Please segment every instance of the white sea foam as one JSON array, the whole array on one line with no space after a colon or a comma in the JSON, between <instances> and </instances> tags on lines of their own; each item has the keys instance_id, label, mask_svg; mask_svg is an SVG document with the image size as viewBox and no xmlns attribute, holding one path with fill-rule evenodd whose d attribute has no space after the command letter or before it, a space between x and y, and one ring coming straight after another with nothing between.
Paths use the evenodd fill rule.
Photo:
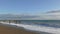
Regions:
<instances>
[{"instance_id":1,"label":"white sea foam","mask_svg":"<svg viewBox=\"0 0 60 34\"><path fill-rule=\"evenodd\" d=\"M22 27L28 30L38 31L51 33L56 34L60 34L60 28L56 28L43 26L33 25L31 25L21 24L9 23L1 23L4 24L15 25L19 27Z\"/></svg>"}]
</instances>

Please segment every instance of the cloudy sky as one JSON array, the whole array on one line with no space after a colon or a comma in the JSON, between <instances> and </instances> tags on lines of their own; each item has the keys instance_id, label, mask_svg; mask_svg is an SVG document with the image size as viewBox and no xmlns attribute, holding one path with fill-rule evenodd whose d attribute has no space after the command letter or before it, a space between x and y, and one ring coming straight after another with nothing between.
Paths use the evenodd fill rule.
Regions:
<instances>
[{"instance_id":1,"label":"cloudy sky","mask_svg":"<svg viewBox=\"0 0 60 34\"><path fill-rule=\"evenodd\" d=\"M60 8L60 0L0 0L0 14L4 14L8 13L9 15L9 13L14 14L38 14L43 13L47 11L54 10L59 10Z\"/></svg>"},{"instance_id":2,"label":"cloudy sky","mask_svg":"<svg viewBox=\"0 0 60 34\"><path fill-rule=\"evenodd\" d=\"M31 17L33 19L52 19L57 20L58 19L59 21L60 17L60 0L0 0L0 14L21 14L19 15L23 14L21 15L36 15L32 17L32 16ZM27 19L29 17L30 18L30 16L27 16ZM26 16L22 17L24 18L25 17L26 19ZM58 10L59 10L59 11L58 12ZM36 18L36 16L37 16L37 17Z\"/></svg>"}]
</instances>

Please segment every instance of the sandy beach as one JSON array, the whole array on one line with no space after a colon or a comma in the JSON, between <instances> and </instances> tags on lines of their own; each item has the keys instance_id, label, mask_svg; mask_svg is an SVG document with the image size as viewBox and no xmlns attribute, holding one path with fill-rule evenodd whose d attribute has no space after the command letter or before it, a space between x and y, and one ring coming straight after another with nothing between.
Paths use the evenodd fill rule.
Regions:
<instances>
[{"instance_id":1,"label":"sandy beach","mask_svg":"<svg viewBox=\"0 0 60 34\"><path fill-rule=\"evenodd\" d=\"M0 25L0 34L38 34L34 32L25 31L27 30L17 28L5 26Z\"/></svg>"}]
</instances>

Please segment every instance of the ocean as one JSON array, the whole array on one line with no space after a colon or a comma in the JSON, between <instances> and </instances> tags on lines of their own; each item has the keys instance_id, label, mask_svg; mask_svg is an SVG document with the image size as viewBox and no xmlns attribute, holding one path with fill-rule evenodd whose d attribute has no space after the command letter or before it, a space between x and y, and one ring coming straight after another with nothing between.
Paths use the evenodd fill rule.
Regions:
<instances>
[{"instance_id":1,"label":"ocean","mask_svg":"<svg viewBox=\"0 0 60 34\"><path fill-rule=\"evenodd\" d=\"M18 27L22 27L27 30L32 31L43 32L55 34L60 34L60 20L21 20L21 23L16 23L18 24L12 23L2 23L4 24L8 24L13 26L14 25Z\"/></svg>"},{"instance_id":2,"label":"ocean","mask_svg":"<svg viewBox=\"0 0 60 34\"><path fill-rule=\"evenodd\" d=\"M44 26L51 27L60 28L60 20L21 20L22 25L23 24L34 25Z\"/></svg>"}]
</instances>

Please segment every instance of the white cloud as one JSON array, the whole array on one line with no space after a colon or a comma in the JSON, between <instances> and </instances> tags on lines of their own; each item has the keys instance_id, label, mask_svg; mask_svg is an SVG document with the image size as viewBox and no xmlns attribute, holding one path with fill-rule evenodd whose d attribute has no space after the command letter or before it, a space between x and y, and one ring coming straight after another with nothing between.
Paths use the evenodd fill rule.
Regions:
<instances>
[{"instance_id":1,"label":"white cloud","mask_svg":"<svg viewBox=\"0 0 60 34\"><path fill-rule=\"evenodd\" d=\"M37 20L60 20L60 11L49 11L51 12L46 12L45 14L35 15L39 17L32 18L28 18L28 19Z\"/></svg>"},{"instance_id":2,"label":"white cloud","mask_svg":"<svg viewBox=\"0 0 60 34\"><path fill-rule=\"evenodd\" d=\"M48 12L42 15L41 17L45 18L42 20L60 20L60 11L51 11L49 12Z\"/></svg>"},{"instance_id":3,"label":"white cloud","mask_svg":"<svg viewBox=\"0 0 60 34\"><path fill-rule=\"evenodd\" d=\"M24 20L60 20L60 11L49 11L51 12L47 12L43 14L37 15L29 15L31 14L27 15L18 15L19 19ZM6 16L2 15L3 16L0 15L1 18L2 16L6 17L7 16L12 17L10 16L15 17L16 17L16 15L12 16L14 15L4 15Z\"/></svg>"}]
</instances>

